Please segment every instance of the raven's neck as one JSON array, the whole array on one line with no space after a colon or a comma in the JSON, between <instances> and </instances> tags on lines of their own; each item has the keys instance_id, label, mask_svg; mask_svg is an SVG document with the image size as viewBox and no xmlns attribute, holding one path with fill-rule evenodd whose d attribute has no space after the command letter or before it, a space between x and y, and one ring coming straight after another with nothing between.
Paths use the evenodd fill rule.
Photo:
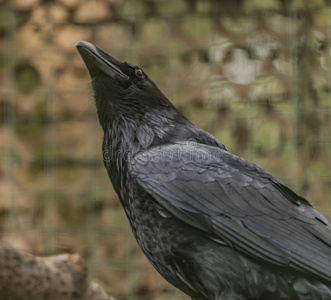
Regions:
<instances>
[{"instance_id":1,"label":"raven's neck","mask_svg":"<svg viewBox=\"0 0 331 300\"><path fill-rule=\"evenodd\" d=\"M139 116L135 119L121 115L115 117L109 122L103 126L104 133L103 148L103 155L104 163L114 187L122 186L124 180L127 175L127 165L131 157L140 151L166 142L168 138L175 129L175 122L163 117L159 114L157 119L155 120L151 113L150 117L147 113L143 116Z\"/></svg>"},{"instance_id":2,"label":"raven's neck","mask_svg":"<svg viewBox=\"0 0 331 300\"><path fill-rule=\"evenodd\" d=\"M195 142L220 147L226 150L223 144L211 135L194 125L178 112L177 116L169 118L166 114L151 112L153 113L146 113L142 116L135 118L126 117L122 115L114 117L110 122L103 126L104 133L103 148L103 156L106 169L115 189L123 186L126 179L128 163L133 156L140 151L147 149L154 146L179 142Z\"/></svg>"}]
</instances>

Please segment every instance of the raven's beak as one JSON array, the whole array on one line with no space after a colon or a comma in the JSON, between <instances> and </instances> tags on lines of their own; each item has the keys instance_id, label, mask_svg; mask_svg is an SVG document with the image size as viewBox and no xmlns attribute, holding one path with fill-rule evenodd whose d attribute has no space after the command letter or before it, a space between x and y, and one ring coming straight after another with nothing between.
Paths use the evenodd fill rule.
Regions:
<instances>
[{"instance_id":1,"label":"raven's beak","mask_svg":"<svg viewBox=\"0 0 331 300\"><path fill-rule=\"evenodd\" d=\"M86 65L92 78L96 75L101 71L112 77L118 76L119 75L126 79L129 77L121 71L120 67L123 63L116 60L92 44L88 42L84 41L79 41L76 46L80 54Z\"/></svg>"}]
</instances>

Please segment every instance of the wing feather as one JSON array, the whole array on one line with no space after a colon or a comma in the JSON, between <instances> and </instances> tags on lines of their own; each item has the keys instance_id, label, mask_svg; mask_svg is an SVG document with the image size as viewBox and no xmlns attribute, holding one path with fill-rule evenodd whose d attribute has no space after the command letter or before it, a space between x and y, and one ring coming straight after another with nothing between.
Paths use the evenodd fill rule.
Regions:
<instances>
[{"instance_id":1,"label":"wing feather","mask_svg":"<svg viewBox=\"0 0 331 300\"><path fill-rule=\"evenodd\" d=\"M308 201L295 193L270 174L259 167L220 148L199 144L194 147L183 144L173 144L156 147L137 154L130 162L129 167L130 173L136 180L153 198L158 204L177 218L190 225L203 231L209 237L223 240L242 252L262 260L312 273L325 279L331 280L331 228L326 219L311 206Z\"/></svg>"}]
</instances>

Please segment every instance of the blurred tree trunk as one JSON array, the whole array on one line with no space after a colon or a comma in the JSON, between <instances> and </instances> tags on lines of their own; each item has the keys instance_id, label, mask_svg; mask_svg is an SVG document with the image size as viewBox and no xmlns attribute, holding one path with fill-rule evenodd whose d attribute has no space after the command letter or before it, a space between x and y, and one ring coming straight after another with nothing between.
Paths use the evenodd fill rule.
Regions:
<instances>
[{"instance_id":1,"label":"blurred tree trunk","mask_svg":"<svg viewBox=\"0 0 331 300\"><path fill-rule=\"evenodd\" d=\"M30 299L39 300L43 299L52 300L56 300L60 299L65 300L116 300L110 296L99 286L90 280L87 270L82 260L78 254L66 254L47 257L39 257L11 247L0 242L0 290L1 300L26 300Z\"/></svg>"}]
</instances>

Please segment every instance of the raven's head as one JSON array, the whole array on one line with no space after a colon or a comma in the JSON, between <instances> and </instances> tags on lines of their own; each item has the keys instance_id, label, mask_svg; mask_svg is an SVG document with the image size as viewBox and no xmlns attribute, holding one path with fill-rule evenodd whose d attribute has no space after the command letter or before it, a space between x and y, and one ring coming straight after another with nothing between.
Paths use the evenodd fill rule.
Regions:
<instances>
[{"instance_id":1,"label":"raven's head","mask_svg":"<svg viewBox=\"0 0 331 300\"><path fill-rule=\"evenodd\" d=\"M135 65L125 62L119 62L90 43L79 41L76 46L86 65L92 79L92 86L93 90L100 122L104 129L107 127L107 123L112 122L114 118L138 119L142 120L144 115L149 114L154 110L158 110L158 114L169 112L177 117L179 113L165 96L144 72L142 69Z\"/></svg>"}]
</instances>

